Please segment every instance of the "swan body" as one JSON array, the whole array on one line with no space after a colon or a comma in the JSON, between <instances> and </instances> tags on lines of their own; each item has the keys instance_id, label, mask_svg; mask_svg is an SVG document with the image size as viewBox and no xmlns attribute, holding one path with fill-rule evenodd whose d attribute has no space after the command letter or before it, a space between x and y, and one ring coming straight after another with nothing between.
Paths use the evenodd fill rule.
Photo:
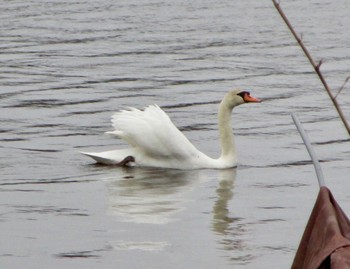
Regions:
<instances>
[{"instance_id":1,"label":"swan body","mask_svg":"<svg viewBox=\"0 0 350 269\"><path fill-rule=\"evenodd\" d=\"M218 159L214 159L206 155L197 149L172 122L168 115L158 105L151 105L142 110L131 108L127 110L122 110L116 113L112 117L112 124L115 130L107 133L122 139L126 141L131 147L130 148L114 150L96 153L82 152L81 153L90 157L99 163L110 165L115 165L149 167L169 168L176 169L197 169L206 168L223 169L237 166L237 157L232 129L231 114L233 108L244 103L251 102L260 102L260 100L250 96L249 92L239 90L235 90L226 94L219 106L218 119L218 123L221 145L221 155Z\"/></svg>"}]
</instances>

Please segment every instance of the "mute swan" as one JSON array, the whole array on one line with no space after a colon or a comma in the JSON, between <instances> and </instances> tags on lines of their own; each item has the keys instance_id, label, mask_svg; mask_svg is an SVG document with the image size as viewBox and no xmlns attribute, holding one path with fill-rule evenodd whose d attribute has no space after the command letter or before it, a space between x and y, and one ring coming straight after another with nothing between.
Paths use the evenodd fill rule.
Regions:
<instances>
[{"instance_id":1,"label":"mute swan","mask_svg":"<svg viewBox=\"0 0 350 269\"><path fill-rule=\"evenodd\" d=\"M115 113L112 117L112 124L115 130L107 133L123 139L130 144L131 148L114 150L97 153L81 152L81 153L90 157L99 163L111 165L151 167L182 169L195 169L206 168L223 169L237 166L237 159L231 120L231 113L233 108L244 103L255 102L260 102L260 100L251 96L249 92L240 90L233 90L226 94L220 104L218 114L218 125L221 144L221 156L217 159L210 158L196 148L172 122L168 116L159 106L155 105L148 106L143 110L132 108Z\"/></svg>"}]
</instances>

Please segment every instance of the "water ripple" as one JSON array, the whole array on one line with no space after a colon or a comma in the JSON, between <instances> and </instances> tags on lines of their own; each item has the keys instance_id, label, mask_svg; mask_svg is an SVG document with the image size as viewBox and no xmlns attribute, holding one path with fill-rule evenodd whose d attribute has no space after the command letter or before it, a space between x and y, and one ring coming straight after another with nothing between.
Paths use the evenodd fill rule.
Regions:
<instances>
[{"instance_id":1,"label":"water ripple","mask_svg":"<svg viewBox=\"0 0 350 269\"><path fill-rule=\"evenodd\" d=\"M209 1L176 1L150 0L112 1L108 0L44 1L2 1L0 5L0 101L1 116L0 138L1 144L0 219L4 244L0 253L3 268L20 268L30 264L50 264L57 268L90 267L108 268L117 261L120 268L156 267L163 268L271 268L271 255L277 258L276 267L289 267L313 201L309 194L317 191L314 185L305 183L314 175L311 162L290 117L291 112L298 114L312 140L326 175L330 177L337 196L348 205L348 179L349 139L317 77L268 1ZM130 106L140 108L156 103L166 110L179 128L204 151L219 155L217 136L217 105L228 90L237 87L249 90L264 101L260 104L242 106L233 112L234 128L239 162L238 171L225 174L212 170L186 172L150 170L129 170L93 165L78 153L77 149L108 150L123 146L121 141L102 134L110 128L110 116L116 111ZM335 92L349 74L350 56L348 1L298 1L283 1L283 7L316 59L325 59L321 69ZM339 97L346 116L350 119L349 96L345 90Z\"/></svg>"}]
</instances>

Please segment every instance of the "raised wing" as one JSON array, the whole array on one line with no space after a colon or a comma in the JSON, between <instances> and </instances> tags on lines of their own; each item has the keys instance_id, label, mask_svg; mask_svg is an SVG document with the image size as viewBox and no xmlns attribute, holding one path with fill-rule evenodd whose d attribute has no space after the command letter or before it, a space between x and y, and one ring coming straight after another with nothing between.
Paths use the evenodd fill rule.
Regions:
<instances>
[{"instance_id":1,"label":"raised wing","mask_svg":"<svg viewBox=\"0 0 350 269\"><path fill-rule=\"evenodd\" d=\"M143 151L147 155L154 157L167 157L184 158L193 157L199 154L198 150L195 147L178 129L172 122L166 113L157 105L151 105L142 110L132 108L115 113L112 117L112 124L115 129L113 132L107 132L121 138L128 142L132 147L136 147Z\"/></svg>"}]
</instances>

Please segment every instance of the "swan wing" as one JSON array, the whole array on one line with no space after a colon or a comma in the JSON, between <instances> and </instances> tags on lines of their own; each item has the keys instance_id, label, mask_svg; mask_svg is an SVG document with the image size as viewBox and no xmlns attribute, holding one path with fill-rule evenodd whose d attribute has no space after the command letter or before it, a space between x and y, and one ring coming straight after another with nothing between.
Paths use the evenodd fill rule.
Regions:
<instances>
[{"instance_id":1,"label":"swan wing","mask_svg":"<svg viewBox=\"0 0 350 269\"><path fill-rule=\"evenodd\" d=\"M115 129L115 131L107 133L117 136L128 142L131 146L139 149L147 156L151 156L155 158L169 157L174 158L190 158L196 156L198 156L199 152L196 148L172 122L168 115L157 105L151 105L142 110L132 108L115 113L112 117L112 124Z\"/></svg>"}]
</instances>

